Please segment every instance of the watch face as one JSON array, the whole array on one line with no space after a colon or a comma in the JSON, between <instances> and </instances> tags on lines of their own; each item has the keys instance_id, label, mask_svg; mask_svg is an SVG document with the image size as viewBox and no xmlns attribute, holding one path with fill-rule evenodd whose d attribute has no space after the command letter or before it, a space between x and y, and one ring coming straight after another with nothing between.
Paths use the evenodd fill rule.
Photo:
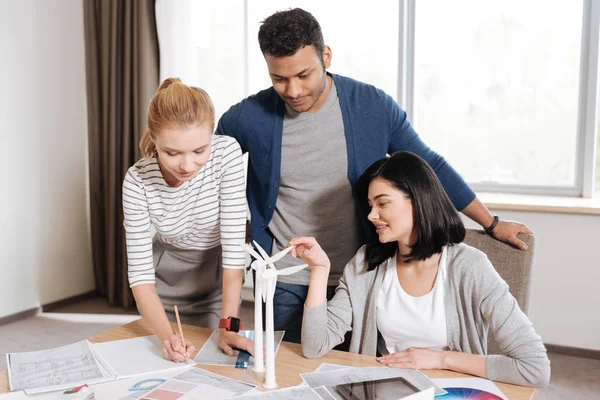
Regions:
<instances>
[{"instance_id":1,"label":"watch face","mask_svg":"<svg viewBox=\"0 0 600 400\"><path fill-rule=\"evenodd\" d=\"M230 319L230 326L229 330L232 331L237 332L239 331L240 319L231 317L233 318Z\"/></svg>"}]
</instances>

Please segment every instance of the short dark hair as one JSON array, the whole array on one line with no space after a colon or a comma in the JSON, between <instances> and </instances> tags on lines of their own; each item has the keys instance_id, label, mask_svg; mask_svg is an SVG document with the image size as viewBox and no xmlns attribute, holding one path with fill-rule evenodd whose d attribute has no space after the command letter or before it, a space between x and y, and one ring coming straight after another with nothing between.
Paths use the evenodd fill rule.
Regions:
<instances>
[{"instance_id":1,"label":"short dark hair","mask_svg":"<svg viewBox=\"0 0 600 400\"><path fill-rule=\"evenodd\" d=\"M318 54L322 61L322 55L324 47L324 40L320 25L312 14L299 8L295 8L283 11L279 11L268 17L263 21L258 34L258 39L261 50L263 54L269 54L276 57L290 56L295 54L298 50L306 46L314 45Z\"/></svg>"},{"instance_id":2,"label":"short dark hair","mask_svg":"<svg viewBox=\"0 0 600 400\"><path fill-rule=\"evenodd\" d=\"M441 252L444 246L463 242L465 235L465 228L457 212L432 168L422 158L412 153L403 151L394 153L375 162L368 168L358 180L356 189L361 211L365 219L370 212L371 208L368 203L368 192L370 183L377 178L387 181L406 196L412 200L414 216L414 224L417 231L417 239L409 254L400 255L408 262L426 259L437 253ZM367 228L367 243L365 260L368 264L368 270L372 270L398 252L397 242L387 243L381 243L374 225L368 221Z\"/></svg>"}]
</instances>

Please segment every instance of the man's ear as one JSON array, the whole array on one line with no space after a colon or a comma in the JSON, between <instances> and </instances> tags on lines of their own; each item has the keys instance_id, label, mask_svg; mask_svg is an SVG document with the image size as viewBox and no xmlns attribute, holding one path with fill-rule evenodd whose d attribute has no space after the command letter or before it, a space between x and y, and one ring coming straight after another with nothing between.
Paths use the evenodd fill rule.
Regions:
<instances>
[{"instance_id":1,"label":"man's ear","mask_svg":"<svg viewBox=\"0 0 600 400\"><path fill-rule=\"evenodd\" d=\"M326 45L324 45L322 56L325 69L327 69L330 67L331 63L332 55L332 51L330 47Z\"/></svg>"}]
</instances>

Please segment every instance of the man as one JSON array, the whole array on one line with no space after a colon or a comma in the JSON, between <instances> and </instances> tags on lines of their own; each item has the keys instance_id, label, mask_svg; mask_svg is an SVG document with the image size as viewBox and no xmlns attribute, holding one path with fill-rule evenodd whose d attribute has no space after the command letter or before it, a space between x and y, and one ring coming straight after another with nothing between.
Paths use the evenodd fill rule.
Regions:
<instances>
[{"instance_id":1,"label":"man","mask_svg":"<svg viewBox=\"0 0 600 400\"><path fill-rule=\"evenodd\" d=\"M235 137L249 157L247 196L251 212L251 236L270 254L280 251L291 237L315 236L332 261L328 297L332 297L344 267L363 243L361 224L352 192L356 181L367 167L387 153L403 150L413 152L425 159L434 169L455 207L499 239L525 249L525 244L515 237L519 233L532 233L524 224L497 220L476 197L474 193L445 160L426 146L413 129L404 112L392 98L373 86L326 72L331 65L332 51L324 43L320 25L310 13L297 8L273 14L262 22L258 36L260 47L266 61L273 86L254 95L231 107L219 121L216 133ZM285 340L299 342L304 303L307 294L310 272L305 270L294 275L279 277L274 298L275 330L286 330ZM277 263L281 268L296 264L297 260L287 257Z\"/></svg>"}]
</instances>

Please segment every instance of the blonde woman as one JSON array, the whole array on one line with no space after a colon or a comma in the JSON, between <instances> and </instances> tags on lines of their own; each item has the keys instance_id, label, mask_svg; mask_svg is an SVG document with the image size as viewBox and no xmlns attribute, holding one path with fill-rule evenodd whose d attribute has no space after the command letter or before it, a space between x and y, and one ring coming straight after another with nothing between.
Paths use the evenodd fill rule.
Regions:
<instances>
[{"instance_id":1,"label":"blonde woman","mask_svg":"<svg viewBox=\"0 0 600 400\"><path fill-rule=\"evenodd\" d=\"M245 236L246 207L244 171L240 147L233 138L214 135L214 107L208 94L202 89L185 85L178 78L170 78L163 81L149 105L146 130L139 145L144 157L128 170L123 183L123 206L128 258L128 278L139 310L163 343L163 354L166 359L183 361L195 351L194 347L188 340L183 347L179 336L175 334L169 321L174 321L174 306L177 305L182 322L212 328L223 326L219 334L219 347L228 354L233 354L232 347L253 350L252 342L235 334L243 278L244 253L238 249Z\"/></svg>"}]
</instances>

